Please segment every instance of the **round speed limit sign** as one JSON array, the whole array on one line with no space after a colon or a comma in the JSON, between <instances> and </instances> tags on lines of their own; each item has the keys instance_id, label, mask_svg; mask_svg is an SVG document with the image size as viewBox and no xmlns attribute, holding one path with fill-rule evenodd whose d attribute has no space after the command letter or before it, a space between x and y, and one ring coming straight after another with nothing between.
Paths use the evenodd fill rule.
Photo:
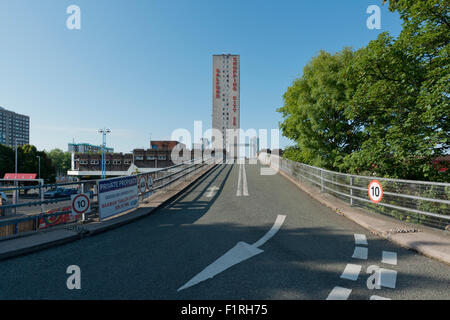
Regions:
<instances>
[{"instance_id":1,"label":"round speed limit sign","mask_svg":"<svg viewBox=\"0 0 450 320\"><path fill-rule=\"evenodd\" d=\"M85 194L78 194L72 196L72 213L75 214L81 214L89 212L90 208L90 201L89 197Z\"/></svg>"},{"instance_id":2,"label":"round speed limit sign","mask_svg":"<svg viewBox=\"0 0 450 320\"><path fill-rule=\"evenodd\" d=\"M379 181L375 180L372 180L368 187L368 194L371 201L375 203L379 203L382 199L383 195L383 190L381 185Z\"/></svg>"},{"instance_id":3,"label":"round speed limit sign","mask_svg":"<svg viewBox=\"0 0 450 320\"><path fill-rule=\"evenodd\" d=\"M141 176L139 180L139 190L141 193L145 193L146 189L146 184L147 184L145 176Z\"/></svg>"}]
</instances>

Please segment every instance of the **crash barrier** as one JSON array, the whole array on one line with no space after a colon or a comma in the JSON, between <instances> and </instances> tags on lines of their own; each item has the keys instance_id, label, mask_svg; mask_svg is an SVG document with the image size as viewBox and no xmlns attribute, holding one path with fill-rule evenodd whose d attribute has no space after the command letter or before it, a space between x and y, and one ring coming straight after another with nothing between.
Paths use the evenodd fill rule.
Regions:
<instances>
[{"instance_id":1,"label":"crash barrier","mask_svg":"<svg viewBox=\"0 0 450 320\"><path fill-rule=\"evenodd\" d=\"M444 183L395 179L370 176L364 176L341 173L323 169L265 153L261 153L259 159L264 164L270 165L273 169L281 171L297 181L311 185L344 201L353 206L357 206L407 222L421 224L440 229L450 229L450 183Z\"/></svg>"},{"instance_id":2,"label":"crash barrier","mask_svg":"<svg viewBox=\"0 0 450 320\"><path fill-rule=\"evenodd\" d=\"M160 169L147 173L140 173L130 176L97 180L90 180L68 183L50 184L38 186L27 186L6 188L2 189L3 193L37 189L38 198L47 191L74 185L77 192L71 192L70 196L64 196L60 198L27 201L22 203L1 205L0 210L3 212L23 208L39 210L38 214L23 214L19 217L4 217L0 222L0 237L9 236L25 232L47 229L59 225L74 223L96 217L103 219L136 207L149 196L154 193L160 191L177 182L188 179L195 174L202 168L216 162L215 158L209 157L202 159L195 159L169 167ZM44 206L53 206L53 208L43 210ZM80 211L74 211L74 206Z\"/></svg>"}]
</instances>

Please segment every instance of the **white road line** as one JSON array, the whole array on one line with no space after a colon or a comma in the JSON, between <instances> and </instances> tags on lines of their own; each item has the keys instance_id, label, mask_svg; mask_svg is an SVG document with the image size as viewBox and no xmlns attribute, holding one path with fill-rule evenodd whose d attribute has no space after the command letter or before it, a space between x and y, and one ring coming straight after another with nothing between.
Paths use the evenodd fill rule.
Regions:
<instances>
[{"instance_id":1,"label":"white road line","mask_svg":"<svg viewBox=\"0 0 450 320\"><path fill-rule=\"evenodd\" d=\"M216 275L235 265L252 257L263 252L263 250L257 248L244 242L239 242L230 250L211 264L181 287L176 291L180 291L187 288L197 284L208 279L212 278Z\"/></svg>"},{"instance_id":2,"label":"white road line","mask_svg":"<svg viewBox=\"0 0 450 320\"><path fill-rule=\"evenodd\" d=\"M382 253L382 263L393 265L397 265L397 254L396 252L384 251Z\"/></svg>"},{"instance_id":3,"label":"white road line","mask_svg":"<svg viewBox=\"0 0 450 320\"><path fill-rule=\"evenodd\" d=\"M246 174L245 163L242 165L243 169L243 195L245 196L249 196L247 182L247 178Z\"/></svg>"},{"instance_id":4,"label":"white road line","mask_svg":"<svg viewBox=\"0 0 450 320\"><path fill-rule=\"evenodd\" d=\"M238 183L236 196L241 196L242 194L242 186L241 182L242 178L242 165L239 165L239 170Z\"/></svg>"},{"instance_id":5,"label":"white road line","mask_svg":"<svg viewBox=\"0 0 450 320\"><path fill-rule=\"evenodd\" d=\"M187 288L209 279L235 265L250 258L263 252L259 247L266 242L278 232L286 217L282 215L278 215L274 224L270 230L258 241L254 244L250 245L244 242L239 242L231 249L215 261L177 290L180 291Z\"/></svg>"},{"instance_id":6,"label":"white road line","mask_svg":"<svg viewBox=\"0 0 450 320\"><path fill-rule=\"evenodd\" d=\"M360 265L351 264L347 264L345 269L340 278L355 281L357 280L360 272L362 268L362 266Z\"/></svg>"},{"instance_id":7,"label":"white road line","mask_svg":"<svg viewBox=\"0 0 450 320\"><path fill-rule=\"evenodd\" d=\"M279 230L281 226L284 222L286 217L285 215L278 215L276 220L274 224L270 230L259 240L252 245L259 248L262 245L275 235Z\"/></svg>"},{"instance_id":8,"label":"white road line","mask_svg":"<svg viewBox=\"0 0 450 320\"><path fill-rule=\"evenodd\" d=\"M352 290L350 289L345 288L337 286L335 287L334 287L328 296L326 300L347 300Z\"/></svg>"},{"instance_id":9,"label":"white road line","mask_svg":"<svg viewBox=\"0 0 450 320\"><path fill-rule=\"evenodd\" d=\"M368 256L368 248L364 247L355 247L354 252L352 256L352 258L367 260Z\"/></svg>"},{"instance_id":10,"label":"white road line","mask_svg":"<svg viewBox=\"0 0 450 320\"><path fill-rule=\"evenodd\" d=\"M372 295L370 298L370 300L391 300L391 299L375 295Z\"/></svg>"},{"instance_id":11,"label":"white road line","mask_svg":"<svg viewBox=\"0 0 450 320\"><path fill-rule=\"evenodd\" d=\"M379 285L381 286L390 288L395 289L396 285L397 271L393 270L380 268L379 272L380 274L378 280L379 278Z\"/></svg>"},{"instance_id":12,"label":"white road line","mask_svg":"<svg viewBox=\"0 0 450 320\"><path fill-rule=\"evenodd\" d=\"M355 242L356 245L368 245L366 237L364 234L354 234Z\"/></svg>"}]
</instances>

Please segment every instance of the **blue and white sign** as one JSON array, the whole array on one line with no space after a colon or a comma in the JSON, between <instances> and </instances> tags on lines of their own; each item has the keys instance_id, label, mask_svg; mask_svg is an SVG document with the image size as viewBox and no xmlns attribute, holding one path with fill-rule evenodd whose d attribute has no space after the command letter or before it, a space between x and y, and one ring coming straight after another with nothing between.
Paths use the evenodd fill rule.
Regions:
<instances>
[{"instance_id":1,"label":"blue and white sign","mask_svg":"<svg viewBox=\"0 0 450 320\"><path fill-rule=\"evenodd\" d=\"M128 176L130 177L125 177L100 180L98 184L99 215L100 219L104 219L128 210L138 207L138 182L136 176Z\"/></svg>"}]
</instances>

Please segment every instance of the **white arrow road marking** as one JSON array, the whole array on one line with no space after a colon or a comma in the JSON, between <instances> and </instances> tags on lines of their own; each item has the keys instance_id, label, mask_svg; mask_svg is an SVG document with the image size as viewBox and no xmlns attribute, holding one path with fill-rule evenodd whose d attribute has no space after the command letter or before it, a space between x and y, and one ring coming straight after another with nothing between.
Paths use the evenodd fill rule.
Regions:
<instances>
[{"instance_id":1,"label":"white arrow road marking","mask_svg":"<svg viewBox=\"0 0 450 320\"><path fill-rule=\"evenodd\" d=\"M350 289L345 288L337 286L333 288L326 300L347 300L352 290Z\"/></svg>"},{"instance_id":2,"label":"white arrow road marking","mask_svg":"<svg viewBox=\"0 0 450 320\"><path fill-rule=\"evenodd\" d=\"M276 220L274 224L270 230L259 240L253 244L253 246L258 247L259 247L269 240L271 238L277 233L281 226L284 222L286 217L285 215L278 215Z\"/></svg>"},{"instance_id":3,"label":"white arrow road marking","mask_svg":"<svg viewBox=\"0 0 450 320\"><path fill-rule=\"evenodd\" d=\"M252 245L250 245L244 242L239 242L230 250L211 264L181 287L176 291L180 291L206 280L212 278L218 274L237 264L263 252L263 250L257 248L262 245L276 234L285 220L286 216L282 215L278 215L274 225L262 238Z\"/></svg>"},{"instance_id":4,"label":"white arrow road marking","mask_svg":"<svg viewBox=\"0 0 450 320\"><path fill-rule=\"evenodd\" d=\"M219 188L215 186L208 188L208 195L207 193L206 197L210 198L214 196L217 190L219 190Z\"/></svg>"}]
</instances>

